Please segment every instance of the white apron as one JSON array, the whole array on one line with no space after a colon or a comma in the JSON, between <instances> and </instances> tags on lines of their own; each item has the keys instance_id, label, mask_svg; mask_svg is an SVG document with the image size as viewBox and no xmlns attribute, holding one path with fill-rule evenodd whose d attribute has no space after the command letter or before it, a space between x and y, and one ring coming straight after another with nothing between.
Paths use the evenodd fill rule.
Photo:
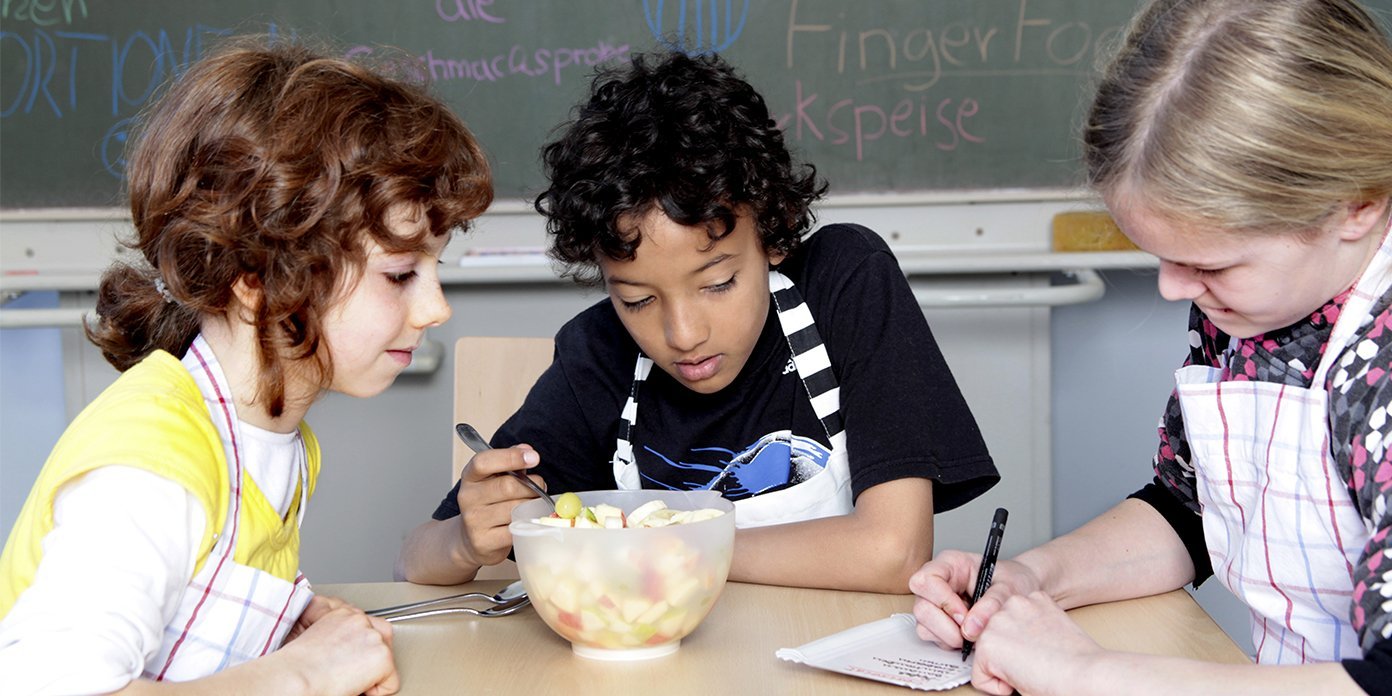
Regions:
<instances>
[{"instance_id":1,"label":"white apron","mask_svg":"<svg viewBox=\"0 0 1392 696\"><path fill-rule=\"evenodd\" d=\"M291 583L260 570L234 562L243 479L240 444L243 440L226 380L210 348L200 334L182 361L200 387L215 423L224 440L231 487L230 504L225 523L199 573L190 581L174 619L165 627L163 643L158 653L145 664L144 677L157 680L184 681L200 678L268 653L278 648L314 594L302 573ZM301 466L296 524L302 522L308 495L308 470Z\"/></svg>"},{"instance_id":2,"label":"white apron","mask_svg":"<svg viewBox=\"0 0 1392 696\"><path fill-rule=\"evenodd\" d=\"M830 455L823 470L791 487L734 501L737 527L746 528L848 514L853 510L845 432L840 417L839 387L830 368L830 360L807 305L789 278L776 271L769 271L770 289L782 330L789 343L795 366L807 392L815 414L821 422L831 445ZM634 382L622 414L620 432L611 461L619 489L641 489L641 481L632 446L632 431L637 422L639 388L653 367L653 361L640 354L635 367ZM791 437L791 431L782 431L775 435Z\"/></svg>"},{"instance_id":3,"label":"white apron","mask_svg":"<svg viewBox=\"0 0 1392 696\"><path fill-rule=\"evenodd\" d=\"M1336 369L1335 387L1348 380L1341 370L1351 362L1350 341L1392 283L1392 240L1388 236L1356 285L1339 316L1309 389L1256 381L1226 381L1224 369L1192 365L1176 371L1177 391L1194 468L1206 543L1216 578L1250 608L1257 663L1295 664L1363 657L1350 618L1354 567L1370 533L1337 470L1330 446L1327 375Z\"/></svg>"}]
</instances>

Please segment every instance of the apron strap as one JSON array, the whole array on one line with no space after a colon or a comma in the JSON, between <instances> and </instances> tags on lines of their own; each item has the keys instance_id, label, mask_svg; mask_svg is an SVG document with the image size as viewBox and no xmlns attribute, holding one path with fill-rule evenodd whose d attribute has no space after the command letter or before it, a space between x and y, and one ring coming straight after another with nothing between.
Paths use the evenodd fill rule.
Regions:
<instances>
[{"instance_id":1,"label":"apron strap","mask_svg":"<svg viewBox=\"0 0 1392 696\"><path fill-rule=\"evenodd\" d=\"M778 318L789 347L800 378L807 392L815 414L820 421L829 440L833 440L845 429L840 415L839 385L831 368L829 356L806 302L791 280L777 271L769 271L769 279L772 299L777 309Z\"/></svg>"},{"instance_id":2,"label":"apron strap","mask_svg":"<svg viewBox=\"0 0 1392 696\"><path fill-rule=\"evenodd\" d=\"M615 481L620 489L636 489L641 487L636 464L631 438L637 415L637 393L653 367L653 361L640 353L636 361L633 380L628 397L620 417L620 428L615 451L611 459Z\"/></svg>"},{"instance_id":3,"label":"apron strap","mask_svg":"<svg viewBox=\"0 0 1392 696\"><path fill-rule=\"evenodd\" d=\"M1355 285L1339 315L1315 373L1312 385L1317 388L1323 388L1327 375L1348 347L1354 336L1361 327L1365 319L1370 319L1373 306L1392 286L1392 217L1390 217L1388 229L1384 231L1379 247Z\"/></svg>"},{"instance_id":4,"label":"apron strap","mask_svg":"<svg viewBox=\"0 0 1392 696\"><path fill-rule=\"evenodd\" d=\"M768 275L771 295L783 333L788 343L796 369L816 415L834 450L845 449L845 438L843 420L840 414L839 387L824 344L805 300L790 279L776 270L770 270ZM620 418L620 428L611 462L616 483L620 489L638 489L641 485L632 439L638 411L637 395L653 366L653 361L640 353L636 361L633 381Z\"/></svg>"},{"instance_id":5,"label":"apron strap","mask_svg":"<svg viewBox=\"0 0 1392 696\"><path fill-rule=\"evenodd\" d=\"M237 541L241 499L242 474L239 427L232 395L214 352L200 333L195 338L182 361L200 388L214 424L226 443L226 458L230 476L229 485L231 503L223 529L217 530L214 545L204 564L216 563L203 591L203 598L189 615L155 679L162 681L173 665L208 596L228 562L232 561Z\"/></svg>"}]
</instances>

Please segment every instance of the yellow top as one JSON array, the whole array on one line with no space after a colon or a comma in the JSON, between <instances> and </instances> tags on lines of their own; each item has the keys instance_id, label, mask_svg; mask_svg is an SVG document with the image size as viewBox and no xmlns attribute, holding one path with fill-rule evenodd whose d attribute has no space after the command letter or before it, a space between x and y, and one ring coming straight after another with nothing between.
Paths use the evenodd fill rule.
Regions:
<instances>
[{"instance_id":1,"label":"yellow top","mask_svg":"<svg viewBox=\"0 0 1392 696\"><path fill-rule=\"evenodd\" d=\"M207 516L194 573L198 572L212 549L215 534L221 533L231 502L228 467L221 436L215 426L196 382L179 360L166 352L156 351L131 368L78 415L55 446L38 477L12 529L0 560L0 620L7 614L20 594L30 585L43 554L42 540L53 528L53 504L60 487L90 471L108 465L132 466L159 475L183 486L201 503ZM292 582L298 572L299 529L297 524L300 497L298 489L289 513L282 519L244 470L235 561ZM308 425L300 423L300 431L306 445L309 492L312 496L320 465L320 448Z\"/></svg>"}]
</instances>

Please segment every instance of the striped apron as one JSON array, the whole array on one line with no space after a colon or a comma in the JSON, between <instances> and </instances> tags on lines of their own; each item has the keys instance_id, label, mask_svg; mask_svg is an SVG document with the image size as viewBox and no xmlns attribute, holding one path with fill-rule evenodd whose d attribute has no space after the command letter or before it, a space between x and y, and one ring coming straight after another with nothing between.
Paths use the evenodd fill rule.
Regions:
<instances>
[{"instance_id":1,"label":"striped apron","mask_svg":"<svg viewBox=\"0 0 1392 696\"><path fill-rule=\"evenodd\" d=\"M230 503L226 521L201 569L189 583L174 619L165 628L161 650L145 664L144 677L157 680L184 681L199 678L266 654L278 648L313 596L305 576L299 573L293 583L234 561L242 499L243 470L239 443L243 441L227 381L202 335L197 337L182 361L198 384L224 442L231 486ZM302 458L298 502L291 508L300 524L308 502L308 471Z\"/></svg>"},{"instance_id":2,"label":"striped apron","mask_svg":"<svg viewBox=\"0 0 1392 696\"><path fill-rule=\"evenodd\" d=\"M831 445L830 455L821 471L790 487L735 501L737 527L746 528L848 514L853 510L845 432L840 414L839 388L826 350L806 303L790 279L776 271L769 271L770 290L782 331L789 344L797 372ZM616 483L620 489L641 489L641 477L635 460L632 439L638 413L637 394L654 365L650 359L640 354L635 365L634 381L621 416L620 431L611 462ZM781 431L775 436L792 439L792 431Z\"/></svg>"},{"instance_id":3,"label":"striped apron","mask_svg":"<svg viewBox=\"0 0 1392 696\"><path fill-rule=\"evenodd\" d=\"M1256 381L1228 381L1225 369L1191 365L1176 372L1177 391L1194 468L1206 543L1216 578L1250 608L1257 663L1292 664L1363 657L1350 620L1354 568L1370 533L1337 469L1331 452L1326 378L1333 369L1335 389L1349 380L1346 370L1356 353L1372 345L1354 345L1354 334L1369 317L1375 303L1392 285L1392 241L1389 235L1356 285L1337 320L1309 389Z\"/></svg>"}]
</instances>

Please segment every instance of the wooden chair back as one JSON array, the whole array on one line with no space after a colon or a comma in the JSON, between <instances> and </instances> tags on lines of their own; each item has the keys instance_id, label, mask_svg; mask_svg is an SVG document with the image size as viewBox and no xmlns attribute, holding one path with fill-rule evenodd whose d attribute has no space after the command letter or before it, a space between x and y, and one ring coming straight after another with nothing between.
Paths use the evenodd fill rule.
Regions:
<instances>
[{"instance_id":1,"label":"wooden chair back","mask_svg":"<svg viewBox=\"0 0 1392 696\"><path fill-rule=\"evenodd\" d=\"M462 337L457 340L455 348L454 422L470 423L488 440L507 418L520 407L533 384L552 361L554 349L553 339L547 338L518 337ZM450 484L458 480L461 471L474 453L451 430L452 460ZM517 578L517 573L514 562L506 561L500 565L482 568L478 579L501 578Z\"/></svg>"}]
</instances>

